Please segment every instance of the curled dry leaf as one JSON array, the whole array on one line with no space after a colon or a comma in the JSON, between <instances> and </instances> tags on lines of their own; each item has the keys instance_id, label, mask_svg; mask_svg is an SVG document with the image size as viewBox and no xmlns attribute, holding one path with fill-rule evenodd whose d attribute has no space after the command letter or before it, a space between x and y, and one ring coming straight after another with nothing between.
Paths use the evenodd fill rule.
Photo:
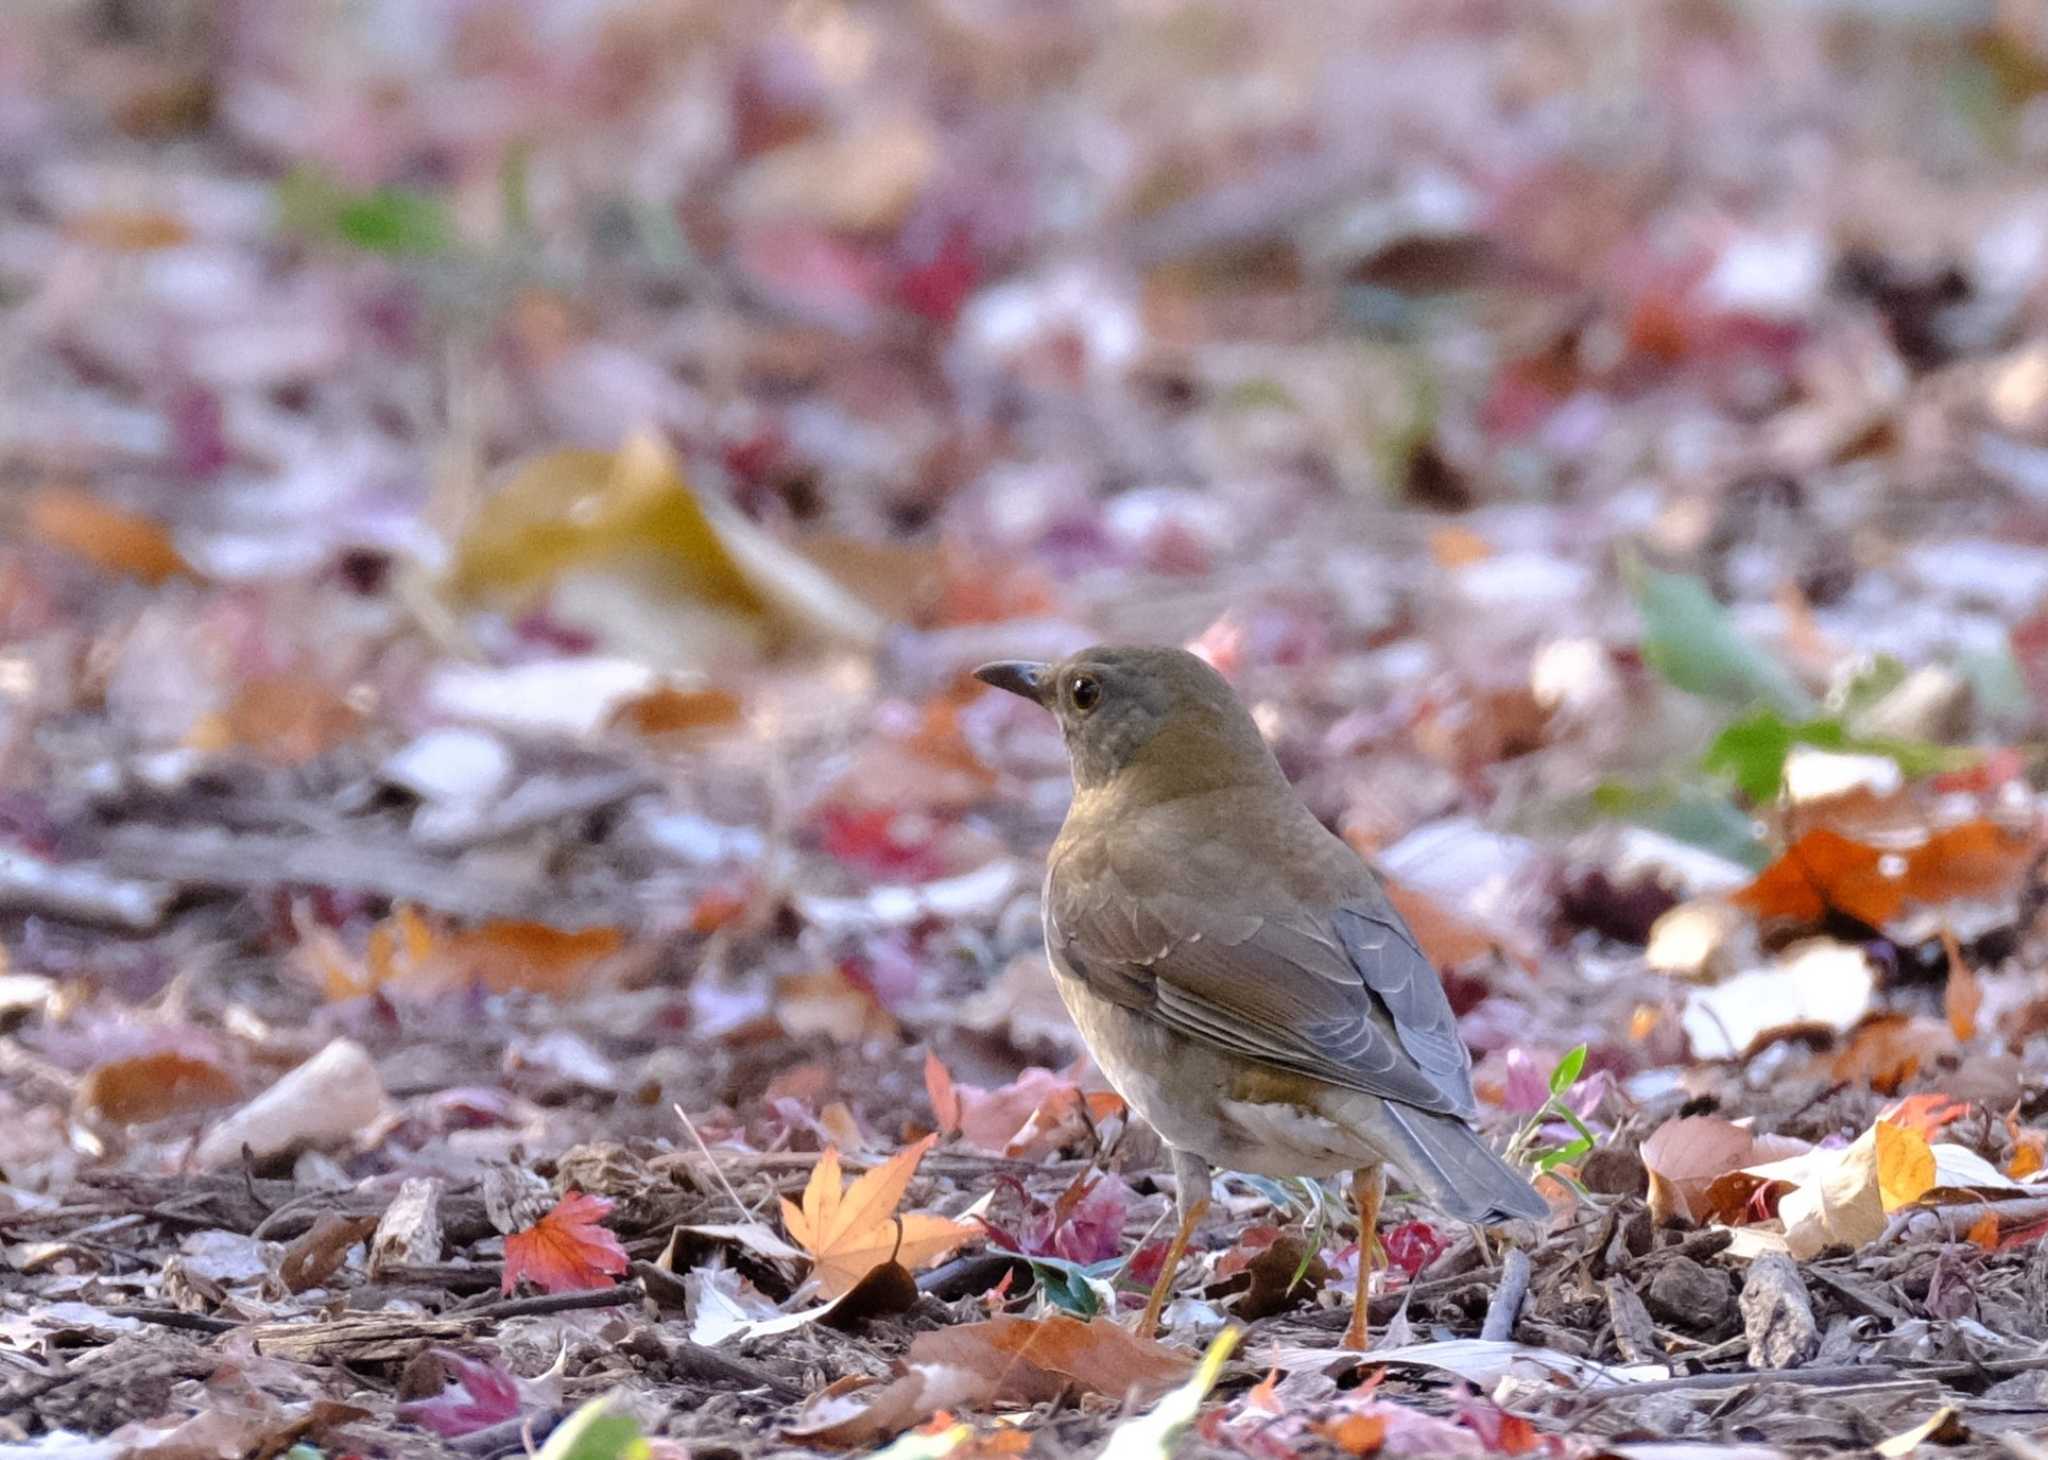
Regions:
<instances>
[{"instance_id":1,"label":"curled dry leaf","mask_svg":"<svg viewBox=\"0 0 2048 1460\"><path fill-rule=\"evenodd\" d=\"M377 1226L378 1218L371 1216L350 1217L329 1211L321 1215L311 1228L288 1246L280 1260L279 1275L288 1291L295 1294L323 1286L341 1268L350 1249L370 1236Z\"/></svg>"},{"instance_id":2,"label":"curled dry leaf","mask_svg":"<svg viewBox=\"0 0 2048 1460\"><path fill-rule=\"evenodd\" d=\"M837 1149L829 1148L820 1156L803 1193L801 1205L782 1200L785 1230L814 1259L813 1277L828 1298L850 1291L875 1266L894 1260L911 1269L931 1264L981 1233L978 1227L929 1213L897 1214L896 1210L921 1159L937 1139L930 1135L845 1185Z\"/></svg>"},{"instance_id":3,"label":"curled dry leaf","mask_svg":"<svg viewBox=\"0 0 2048 1460\"><path fill-rule=\"evenodd\" d=\"M1004 1317L922 1333L912 1342L903 1374L880 1386L850 1386L822 1392L788 1433L791 1438L836 1448L870 1445L919 1422L940 1408L957 1410L1045 1402L1074 1387L1115 1398L1147 1398L1186 1380L1194 1366L1188 1357L1131 1333L1106 1316L1087 1321L1057 1314L1043 1319Z\"/></svg>"},{"instance_id":4,"label":"curled dry leaf","mask_svg":"<svg viewBox=\"0 0 2048 1460\"><path fill-rule=\"evenodd\" d=\"M1740 1209L1756 1182L1730 1183L1726 1179L1761 1160L1773 1159L1806 1149L1803 1144L1784 1137L1763 1136L1718 1116L1693 1116L1667 1120L1643 1142L1640 1153L1649 1181L1649 1207L1653 1220L1662 1223L1675 1217L1696 1222Z\"/></svg>"}]
</instances>

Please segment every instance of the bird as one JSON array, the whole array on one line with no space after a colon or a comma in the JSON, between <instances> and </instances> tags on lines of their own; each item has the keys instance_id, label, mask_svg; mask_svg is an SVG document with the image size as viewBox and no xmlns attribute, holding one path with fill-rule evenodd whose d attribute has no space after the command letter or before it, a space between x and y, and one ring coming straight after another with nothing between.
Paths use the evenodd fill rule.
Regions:
<instances>
[{"instance_id":1,"label":"bird","mask_svg":"<svg viewBox=\"0 0 2048 1460\"><path fill-rule=\"evenodd\" d=\"M1345 1347L1363 1349L1385 1165L1393 1164L1446 1216L1487 1227L1550 1216L1548 1201L1478 1134L1470 1058L1436 969L1366 863L1301 801L1245 705L1218 671L1192 652L1158 645L1095 645L1056 662L999 661L976 668L975 678L1050 710L1062 729L1075 791L1047 862L1041 911L1049 963L1063 1001L1106 1080L1169 1149L1183 1246L1207 1201L1213 1167L1272 1178L1329 1178L1349 1170L1360 1223L1359 1274ZM1147 1314L1154 1317L1171 1278L1171 1262Z\"/></svg>"}]
</instances>

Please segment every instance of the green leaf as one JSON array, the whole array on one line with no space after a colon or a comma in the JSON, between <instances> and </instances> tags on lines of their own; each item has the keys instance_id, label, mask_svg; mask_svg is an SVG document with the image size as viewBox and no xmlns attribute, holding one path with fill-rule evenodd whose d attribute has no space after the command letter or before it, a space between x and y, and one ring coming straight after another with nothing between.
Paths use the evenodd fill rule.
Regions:
<instances>
[{"instance_id":1,"label":"green leaf","mask_svg":"<svg viewBox=\"0 0 2048 1460\"><path fill-rule=\"evenodd\" d=\"M1535 1161L1536 1168L1542 1172L1549 1172L1555 1167L1578 1159L1591 1151L1594 1143L1590 1139L1582 1137L1566 1145L1540 1154Z\"/></svg>"},{"instance_id":2,"label":"green leaf","mask_svg":"<svg viewBox=\"0 0 2048 1460\"><path fill-rule=\"evenodd\" d=\"M1762 701L1788 715L1811 716L1814 707L1812 699L1783 665L1742 636L1735 628L1729 614L1698 578L1659 571L1630 556L1621 563L1622 573L1635 598L1643 624L1643 657L1673 685L1692 694L1738 704Z\"/></svg>"},{"instance_id":3,"label":"green leaf","mask_svg":"<svg viewBox=\"0 0 2048 1460\"><path fill-rule=\"evenodd\" d=\"M1727 774L1753 803L1774 799L1782 783L1783 767L1797 738L1792 726L1774 711L1764 710L1726 726L1709 746L1700 763L1711 774Z\"/></svg>"},{"instance_id":4,"label":"green leaf","mask_svg":"<svg viewBox=\"0 0 2048 1460\"><path fill-rule=\"evenodd\" d=\"M1851 736L1839 719L1825 717L1792 723L1771 710L1761 710L1727 726L1703 754L1702 767L1711 773L1728 775L1752 801L1768 801L1777 795L1782 785L1784 765L1794 746L1804 744L1825 750L1880 755L1893 759L1905 776L1914 778L1965 767L1978 759L1978 751L1884 737Z\"/></svg>"},{"instance_id":5,"label":"green leaf","mask_svg":"<svg viewBox=\"0 0 2048 1460\"><path fill-rule=\"evenodd\" d=\"M1553 1095L1561 1096L1576 1083L1584 1066L1588 1052L1588 1046L1582 1043L1563 1056L1551 1073L1549 1080L1549 1089Z\"/></svg>"},{"instance_id":6,"label":"green leaf","mask_svg":"<svg viewBox=\"0 0 2048 1460\"><path fill-rule=\"evenodd\" d=\"M1590 797L1593 809L1602 816L1646 826L1681 841L1704 848L1754 871L1761 871L1769 862L1772 854L1758 836L1753 819L1733 805L1724 791L1711 791L1700 785L1674 784L1636 787L1623 782L1606 782L1595 788Z\"/></svg>"},{"instance_id":7,"label":"green leaf","mask_svg":"<svg viewBox=\"0 0 2048 1460\"><path fill-rule=\"evenodd\" d=\"M430 256L444 254L453 249L457 235L451 214L443 201L426 194L390 187L367 191L351 190L317 169L299 168L278 184L279 215L289 231L338 242L369 252L397 256Z\"/></svg>"},{"instance_id":8,"label":"green leaf","mask_svg":"<svg viewBox=\"0 0 2048 1460\"><path fill-rule=\"evenodd\" d=\"M552 1433L537 1460L646 1460L651 1451L635 1420L613 1409L611 1396L606 1396L586 1402Z\"/></svg>"}]
</instances>

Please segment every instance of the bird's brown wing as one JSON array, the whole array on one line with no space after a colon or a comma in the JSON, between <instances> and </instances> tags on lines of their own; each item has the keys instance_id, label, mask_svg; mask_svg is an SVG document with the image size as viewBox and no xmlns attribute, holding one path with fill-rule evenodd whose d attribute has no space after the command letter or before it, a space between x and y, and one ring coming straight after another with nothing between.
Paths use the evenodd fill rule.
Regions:
<instances>
[{"instance_id":1,"label":"bird's brown wing","mask_svg":"<svg viewBox=\"0 0 2048 1460\"><path fill-rule=\"evenodd\" d=\"M1206 857L1163 859L1127 838L1120 846L1104 842L1054 862L1047 881L1046 924L1050 947L1067 971L1100 997L1153 1017L1177 1033L1286 1071L1468 1121L1475 1115L1469 1059L1438 976L1361 862L1339 880L1327 911L1279 895L1257 869L1205 870Z\"/></svg>"}]
</instances>

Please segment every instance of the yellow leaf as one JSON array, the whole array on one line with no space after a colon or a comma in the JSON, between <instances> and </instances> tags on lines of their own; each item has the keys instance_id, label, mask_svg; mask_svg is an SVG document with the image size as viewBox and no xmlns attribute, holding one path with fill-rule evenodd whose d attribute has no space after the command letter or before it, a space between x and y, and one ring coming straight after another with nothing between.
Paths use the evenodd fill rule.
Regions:
<instances>
[{"instance_id":1,"label":"yellow leaf","mask_svg":"<svg viewBox=\"0 0 2048 1460\"><path fill-rule=\"evenodd\" d=\"M725 550L663 443L645 432L635 434L617 452L571 449L543 453L521 463L473 521L459 544L452 577L456 590L465 596L515 595L544 583L567 568L625 551L652 550L670 562L683 586L710 600L757 613L764 605Z\"/></svg>"},{"instance_id":2,"label":"yellow leaf","mask_svg":"<svg viewBox=\"0 0 2048 1460\"><path fill-rule=\"evenodd\" d=\"M916 1167L937 1138L930 1135L844 1187L837 1149L827 1148L812 1171L800 1204L782 1201L784 1222L791 1239L810 1253L815 1263L813 1273L826 1297L836 1297L852 1288L874 1268L892 1259L908 1267L927 1265L979 1234L979 1228L929 1213L895 1214Z\"/></svg>"},{"instance_id":3,"label":"yellow leaf","mask_svg":"<svg viewBox=\"0 0 2048 1460\"><path fill-rule=\"evenodd\" d=\"M935 1142L936 1136L928 1136L859 1177L846 1192L841 1206L838 1236L886 1223L901 1201L910 1180L922 1158Z\"/></svg>"},{"instance_id":4,"label":"yellow leaf","mask_svg":"<svg viewBox=\"0 0 2048 1460\"><path fill-rule=\"evenodd\" d=\"M667 444L653 432L639 431L614 452L570 449L539 454L518 466L467 526L458 544L449 585L463 599L519 600L580 570L599 568L627 598L658 619L675 614L678 599L709 606L745 622L831 640L874 645L887 631L887 619L821 567L717 497L694 492Z\"/></svg>"},{"instance_id":5,"label":"yellow leaf","mask_svg":"<svg viewBox=\"0 0 2048 1460\"><path fill-rule=\"evenodd\" d=\"M1885 1211L1891 1212L1918 1200L1934 1187L1936 1176L1935 1158L1926 1139L1917 1132L1889 1121L1880 1120L1875 1125L1876 1171L1880 1198Z\"/></svg>"}]
</instances>

